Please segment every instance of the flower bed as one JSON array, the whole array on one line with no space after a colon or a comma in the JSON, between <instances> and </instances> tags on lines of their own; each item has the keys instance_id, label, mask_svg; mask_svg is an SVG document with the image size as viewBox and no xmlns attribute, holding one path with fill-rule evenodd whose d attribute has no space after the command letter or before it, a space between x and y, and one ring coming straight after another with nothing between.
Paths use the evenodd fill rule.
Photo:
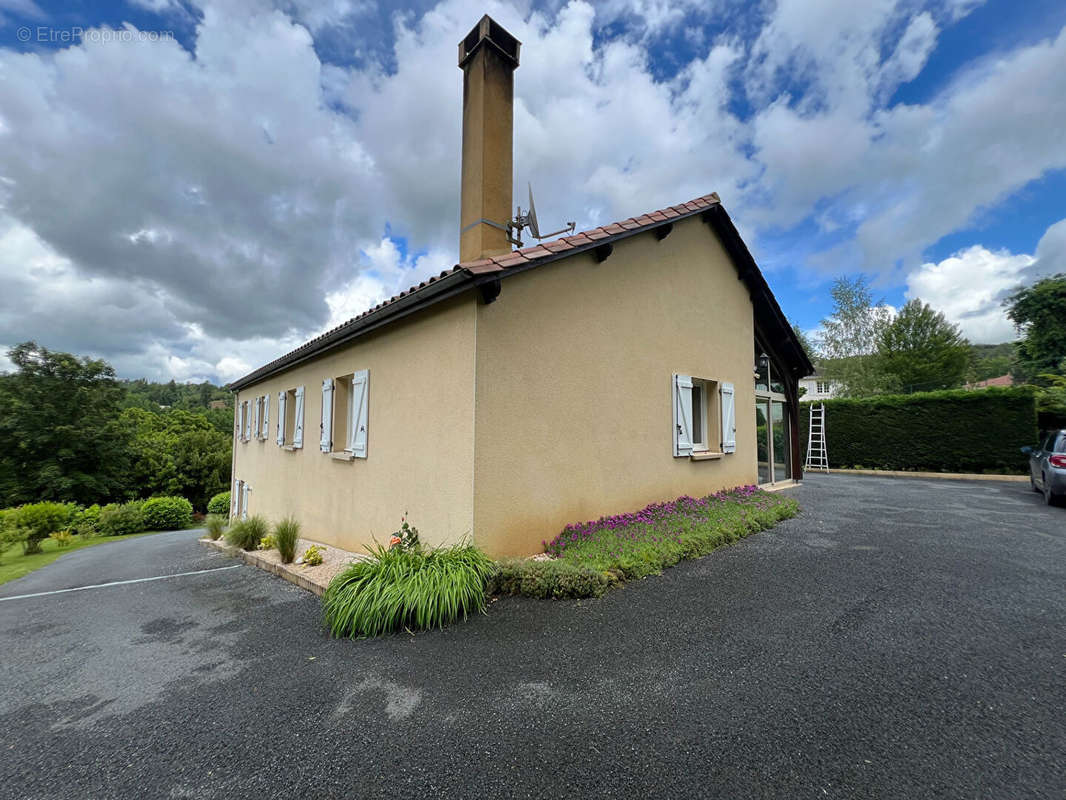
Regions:
<instances>
[{"instance_id":1,"label":"flower bed","mask_svg":"<svg viewBox=\"0 0 1066 800\"><path fill-rule=\"evenodd\" d=\"M753 486L744 486L699 498L684 496L671 501L652 504L636 512L605 517L592 521L569 525L553 540L544 543L545 552L561 561L602 572L612 572L627 580L657 573L683 559L698 557L797 514L800 508L795 500L781 495L768 493Z\"/></svg>"}]
</instances>

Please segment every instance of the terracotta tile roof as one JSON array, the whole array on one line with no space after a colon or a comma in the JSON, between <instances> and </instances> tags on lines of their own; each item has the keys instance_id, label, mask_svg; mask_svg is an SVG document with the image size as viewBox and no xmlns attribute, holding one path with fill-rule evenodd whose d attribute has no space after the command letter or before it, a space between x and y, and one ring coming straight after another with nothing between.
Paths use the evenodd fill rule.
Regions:
<instances>
[{"instance_id":1,"label":"terracotta tile roof","mask_svg":"<svg viewBox=\"0 0 1066 800\"><path fill-rule=\"evenodd\" d=\"M1013 379L1011 374L1005 375L988 379L977 382L971 385L974 388L979 388L995 386L1013 386Z\"/></svg>"},{"instance_id":2,"label":"terracotta tile roof","mask_svg":"<svg viewBox=\"0 0 1066 800\"><path fill-rule=\"evenodd\" d=\"M434 290L442 287L443 282L496 274L504 274L548 258L555 260L573 251L594 247L605 239L636 234L646 228L662 225L685 216L690 216L720 204L718 194L711 193L682 204L668 207L553 240L532 245L501 255L458 264L378 304L359 315L312 339L295 349L230 384L230 389L239 389L303 360L320 351L341 344L363 329L376 326L372 318L388 316L388 311L406 299L426 294L428 300L439 295Z\"/></svg>"}]
</instances>

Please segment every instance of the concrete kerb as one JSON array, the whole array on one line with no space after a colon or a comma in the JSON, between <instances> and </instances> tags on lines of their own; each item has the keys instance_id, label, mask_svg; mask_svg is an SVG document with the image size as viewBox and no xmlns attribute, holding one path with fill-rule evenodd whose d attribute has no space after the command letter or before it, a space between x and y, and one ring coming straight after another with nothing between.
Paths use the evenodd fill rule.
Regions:
<instances>
[{"instance_id":1,"label":"concrete kerb","mask_svg":"<svg viewBox=\"0 0 1066 800\"><path fill-rule=\"evenodd\" d=\"M303 573L301 566L283 564L271 560L258 551L246 551L238 547L229 545L223 541L201 538L198 542L210 548L242 560L247 564L257 567L277 576L318 596L322 596L332 576L327 576Z\"/></svg>"},{"instance_id":2,"label":"concrete kerb","mask_svg":"<svg viewBox=\"0 0 1066 800\"><path fill-rule=\"evenodd\" d=\"M889 477L927 478L942 479L988 481L1026 482L1030 477L1023 475L928 472L877 470L853 469L830 469L828 473L855 475L867 475ZM805 476L818 474L819 470L805 470Z\"/></svg>"}]
</instances>

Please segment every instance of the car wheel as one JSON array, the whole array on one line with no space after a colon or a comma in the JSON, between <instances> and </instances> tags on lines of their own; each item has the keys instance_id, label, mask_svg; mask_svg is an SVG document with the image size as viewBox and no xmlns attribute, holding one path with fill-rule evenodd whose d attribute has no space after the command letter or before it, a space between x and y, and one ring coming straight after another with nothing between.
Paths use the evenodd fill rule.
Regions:
<instances>
[{"instance_id":1,"label":"car wheel","mask_svg":"<svg viewBox=\"0 0 1066 800\"><path fill-rule=\"evenodd\" d=\"M1044 489L1043 494L1046 505L1051 506L1056 506L1058 503L1058 496L1053 494L1045 477L1044 484L1045 488Z\"/></svg>"}]
</instances>

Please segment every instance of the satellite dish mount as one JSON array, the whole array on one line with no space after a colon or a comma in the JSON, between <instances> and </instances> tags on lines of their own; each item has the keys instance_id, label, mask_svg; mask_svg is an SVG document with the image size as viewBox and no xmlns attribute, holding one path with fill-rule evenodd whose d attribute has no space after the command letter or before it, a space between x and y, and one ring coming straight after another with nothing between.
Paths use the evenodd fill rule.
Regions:
<instances>
[{"instance_id":1,"label":"satellite dish mount","mask_svg":"<svg viewBox=\"0 0 1066 800\"><path fill-rule=\"evenodd\" d=\"M520 206L518 206L516 216L508 225L508 233L509 239L514 246L521 248L523 244L521 237L522 230L528 228L531 237L539 241L565 233L573 233L576 227L576 223L572 221L567 223L565 228L549 233L541 234L536 214L532 189L529 183L529 205L527 212L523 214Z\"/></svg>"}]
</instances>

